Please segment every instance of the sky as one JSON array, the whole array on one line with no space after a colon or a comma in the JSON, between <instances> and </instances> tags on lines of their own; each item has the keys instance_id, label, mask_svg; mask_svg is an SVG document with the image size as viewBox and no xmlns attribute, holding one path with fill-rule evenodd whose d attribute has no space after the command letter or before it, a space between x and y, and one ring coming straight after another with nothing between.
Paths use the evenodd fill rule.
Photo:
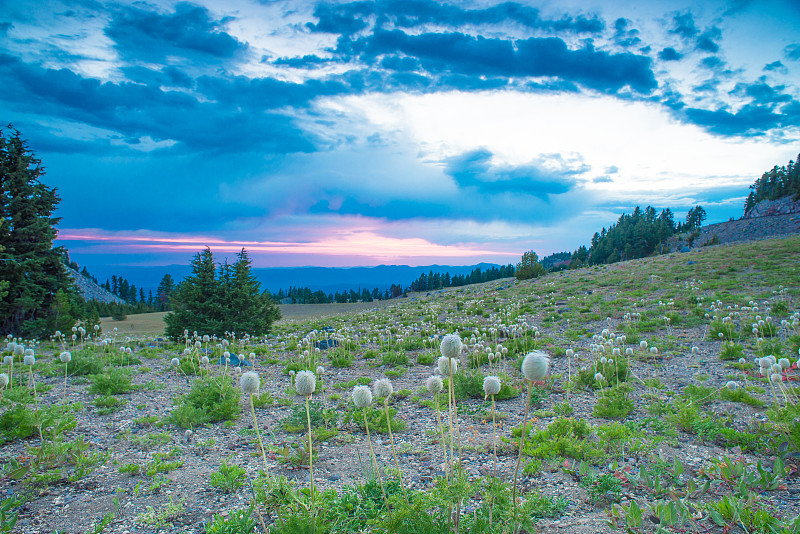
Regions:
<instances>
[{"instance_id":1,"label":"sky","mask_svg":"<svg viewBox=\"0 0 800 534\"><path fill-rule=\"evenodd\" d=\"M246 247L255 266L462 265L481 262L516 263L524 251L533 250L542 256L588 244L592 235L638 205L672 209L679 221L696 204L706 208L709 224L740 216L749 185L767 170L800 154L800 5L795 0L671 1L503 1L366 0L333 2L204 0L200 2L60 0L0 0L0 120L17 128L46 169L43 181L59 190L59 240L81 266L186 264L206 245L221 259Z\"/></svg>"}]
</instances>

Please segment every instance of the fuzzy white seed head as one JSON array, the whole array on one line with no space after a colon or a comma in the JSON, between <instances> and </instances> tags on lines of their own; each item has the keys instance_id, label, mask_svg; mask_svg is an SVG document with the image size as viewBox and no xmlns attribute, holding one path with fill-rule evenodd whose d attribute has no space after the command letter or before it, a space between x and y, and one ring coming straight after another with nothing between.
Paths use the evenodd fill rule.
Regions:
<instances>
[{"instance_id":1,"label":"fuzzy white seed head","mask_svg":"<svg viewBox=\"0 0 800 534\"><path fill-rule=\"evenodd\" d=\"M173 358L170 363L173 368L177 368L179 366L180 362L178 358Z\"/></svg>"},{"instance_id":2,"label":"fuzzy white seed head","mask_svg":"<svg viewBox=\"0 0 800 534\"><path fill-rule=\"evenodd\" d=\"M738 363L743 364L747 363L746 362L745 358L741 357L740 359L739 357Z\"/></svg>"},{"instance_id":3,"label":"fuzzy white seed head","mask_svg":"<svg viewBox=\"0 0 800 534\"><path fill-rule=\"evenodd\" d=\"M691 353L694 355L696 355L700 353L699 347L695 346L694 345L691 349Z\"/></svg>"},{"instance_id":4,"label":"fuzzy white seed head","mask_svg":"<svg viewBox=\"0 0 800 534\"><path fill-rule=\"evenodd\" d=\"M647 342L648 341L642 340L639 345L642 350L646 349L648 345Z\"/></svg>"},{"instance_id":5,"label":"fuzzy white seed head","mask_svg":"<svg viewBox=\"0 0 800 534\"><path fill-rule=\"evenodd\" d=\"M373 385L373 392L375 397L380 398L388 398L393 392L393 387L389 379L384 378L376 381Z\"/></svg>"},{"instance_id":6,"label":"fuzzy white seed head","mask_svg":"<svg viewBox=\"0 0 800 534\"><path fill-rule=\"evenodd\" d=\"M526 380L534 381L535 380L542 380L547 373L550 361L548 356L546 353L539 351L535 351L526 355L522 364L522 372Z\"/></svg>"},{"instance_id":7,"label":"fuzzy white seed head","mask_svg":"<svg viewBox=\"0 0 800 534\"><path fill-rule=\"evenodd\" d=\"M440 345L440 351L443 357L458 358L462 349L462 342L460 337L456 334L449 334L444 337Z\"/></svg>"},{"instance_id":8,"label":"fuzzy white seed head","mask_svg":"<svg viewBox=\"0 0 800 534\"><path fill-rule=\"evenodd\" d=\"M3 361L4 365L5 365L9 366L13 364L14 358L13 356L7 355L9 356L5 356Z\"/></svg>"},{"instance_id":9,"label":"fuzzy white seed head","mask_svg":"<svg viewBox=\"0 0 800 534\"><path fill-rule=\"evenodd\" d=\"M566 350L566 355L568 358L572 358L574 355L574 350L570 348Z\"/></svg>"},{"instance_id":10,"label":"fuzzy white seed head","mask_svg":"<svg viewBox=\"0 0 800 534\"><path fill-rule=\"evenodd\" d=\"M318 366L316 370L316 374L319 375L323 375L325 372L325 370L323 366Z\"/></svg>"},{"instance_id":11,"label":"fuzzy white seed head","mask_svg":"<svg viewBox=\"0 0 800 534\"><path fill-rule=\"evenodd\" d=\"M427 389L430 393L435 394L441 392L443 388L443 384L442 379L438 376L432 376L427 379L426 384Z\"/></svg>"},{"instance_id":12,"label":"fuzzy white seed head","mask_svg":"<svg viewBox=\"0 0 800 534\"><path fill-rule=\"evenodd\" d=\"M364 408L368 406L372 403L372 393L368 386L355 386L352 393L352 397L355 405L358 408Z\"/></svg>"},{"instance_id":13,"label":"fuzzy white seed head","mask_svg":"<svg viewBox=\"0 0 800 534\"><path fill-rule=\"evenodd\" d=\"M295 379L295 387L298 394L302 396L308 396L314 393L316 385L316 376L310 371L305 370L297 373Z\"/></svg>"},{"instance_id":14,"label":"fuzzy white seed head","mask_svg":"<svg viewBox=\"0 0 800 534\"><path fill-rule=\"evenodd\" d=\"M658 351L657 347L651 347L650 350L651 353L656 354L658 353Z\"/></svg>"},{"instance_id":15,"label":"fuzzy white seed head","mask_svg":"<svg viewBox=\"0 0 800 534\"><path fill-rule=\"evenodd\" d=\"M614 362L615 361L611 358L610 357L607 361L608 364L613 364Z\"/></svg>"},{"instance_id":16,"label":"fuzzy white seed head","mask_svg":"<svg viewBox=\"0 0 800 534\"><path fill-rule=\"evenodd\" d=\"M602 373L598 372L599 373L596 373L594 377L597 382L598 380L598 382L602 381L604 377L603 377Z\"/></svg>"},{"instance_id":17,"label":"fuzzy white seed head","mask_svg":"<svg viewBox=\"0 0 800 534\"><path fill-rule=\"evenodd\" d=\"M29 348L24 351L24 355L27 356L34 356L35 354L33 349L31 348Z\"/></svg>"},{"instance_id":18,"label":"fuzzy white seed head","mask_svg":"<svg viewBox=\"0 0 800 534\"><path fill-rule=\"evenodd\" d=\"M786 369L791 367L791 363L789 359L787 358L780 358L778 361L778 365L784 369Z\"/></svg>"},{"instance_id":19,"label":"fuzzy white seed head","mask_svg":"<svg viewBox=\"0 0 800 534\"><path fill-rule=\"evenodd\" d=\"M290 370L289 372L289 376L291 377L295 377L296 373L294 370Z\"/></svg>"},{"instance_id":20,"label":"fuzzy white seed head","mask_svg":"<svg viewBox=\"0 0 800 534\"><path fill-rule=\"evenodd\" d=\"M33 355L29 355L25 354L23 362L25 366L31 366L35 364L35 358Z\"/></svg>"},{"instance_id":21,"label":"fuzzy white seed head","mask_svg":"<svg viewBox=\"0 0 800 534\"><path fill-rule=\"evenodd\" d=\"M734 381L728 381L726 384L726 388L732 391L739 389L740 385L738 382Z\"/></svg>"},{"instance_id":22,"label":"fuzzy white seed head","mask_svg":"<svg viewBox=\"0 0 800 534\"><path fill-rule=\"evenodd\" d=\"M184 349L183 354L189 356L187 355L191 354L191 349L189 349L188 347Z\"/></svg>"},{"instance_id":23,"label":"fuzzy white seed head","mask_svg":"<svg viewBox=\"0 0 800 534\"><path fill-rule=\"evenodd\" d=\"M243 392L252 395L257 393L260 387L260 379L257 373L253 371L250 371L243 373L240 379L240 385Z\"/></svg>"},{"instance_id":24,"label":"fuzzy white seed head","mask_svg":"<svg viewBox=\"0 0 800 534\"><path fill-rule=\"evenodd\" d=\"M633 354L633 349L629 347L627 348L626 349L626 356L632 356Z\"/></svg>"},{"instance_id":25,"label":"fuzzy white seed head","mask_svg":"<svg viewBox=\"0 0 800 534\"><path fill-rule=\"evenodd\" d=\"M71 353L67 351L65 351L61 353L59 357L61 362L64 363L69 363L71 360Z\"/></svg>"},{"instance_id":26,"label":"fuzzy white seed head","mask_svg":"<svg viewBox=\"0 0 800 534\"><path fill-rule=\"evenodd\" d=\"M775 363L776 364L772 364L770 368L772 373L781 373L783 369L779 364Z\"/></svg>"},{"instance_id":27,"label":"fuzzy white seed head","mask_svg":"<svg viewBox=\"0 0 800 534\"><path fill-rule=\"evenodd\" d=\"M438 370L442 376L450 376L451 371L454 375L457 371L459 360L454 358L449 358L445 356L441 356L438 360L437 365Z\"/></svg>"},{"instance_id":28,"label":"fuzzy white seed head","mask_svg":"<svg viewBox=\"0 0 800 534\"><path fill-rule=\"evenodd\" d=\"M203 365L208 365L210 360L209 359L208 357L204 355L200 359L200 363Z\"/></svg>"},{"instance_id":29,"label":"fuzzy white seed head","mask_svg":"<svg viewBox=\"0 0 800 534\"><path fill-rule=\"evenodd\" d=\"M619 348L614 347L612 351L612 355L615 357L619 357L621 353Z\"/></svg>"},{"instance_id":30,"label":"fuzzy white seed head","mask_svg":"<svg viewBox=\"0 0 800 534\"><path fill-rule=\"evenodd\" d=\"M132 350L129 346L127 349L126 347L126 353L127 355L131 355L132 354Z\"/></svg>"},{"instance_id":31,"label":"fuzzy white seed head","mask_svg":"<svg viewBox=\"0 0 800 534\"><path fill-rule=\"evenodd\" d=\"M777 373L773 373L770 377L771 382L776 383L780 383L781 381L781 375Z\"/></svg>"},{"instance_id":32,"label":"fuzzy white seed head","mask_svg":"<svg viewBox=\"0 0 800 534\"><path fill-rule=\"evenodd\" d=\"M607 362L607 358L605 357L601 357L600 359L600 363L602 364L606 364Z\"/></svg>"},{"instance_id":33,"label":"fuzzy white seed head","mask_svg":"<svg viewBox=\"0 0 800 534\"><path fill-rule=\"evenodd\" d=\"M495 376L488 376L484 378L483 384L483 388L486 396L494 395L498 394L501 388L501 384L499 378Z\"/></svg>"},{"instance_id":34,"label":"fuzzy white seed head","mask_svg":"<svg viewBox=\"0 0 800 534\"><path fill-rule=\"evenodd\" d=\"M9 382L9 378L8 374L4 373L0 373L0 388L5 388L8 384Z\"/></svg>"}]
</instances>

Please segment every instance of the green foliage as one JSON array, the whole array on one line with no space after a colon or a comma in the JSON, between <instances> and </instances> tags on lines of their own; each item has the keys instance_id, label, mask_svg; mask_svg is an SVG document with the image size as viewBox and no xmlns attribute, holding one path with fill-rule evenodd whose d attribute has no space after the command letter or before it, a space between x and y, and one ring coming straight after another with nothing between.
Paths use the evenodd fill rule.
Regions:
<instances>
[{"instance_id":1,"label":"green foliage","mask_svg":"<svg viewBox=\"0 0 800 534\"><path fill-rule=\"evenodd\" d=\"M58 329L68 330L85 314L63 263L64 248L52 246L57 233L55 226L61 218L51 217L60 199L55 188L49 188L41 180L44 170L16 129L0 130L0 260L0 309L0 333L45 338Z\"/></svg>"},{"instance_id":2,"label":"green foliage","mask_svg":"<svg viewBox=\"0 0 800 534\"><path fill-rule=\"evenodd\" d=\"M752 406L761 407L767 404L763 401L754 397L744 389L740 388L733 390L724 387L720 392L720 398L733 402L738 402L748 404Z\"/></svg>"},{"instance_id":3,"label":"green foliage","mask_svg":"<svg viewBox=\"0 0 800 534\"><path fill-rule=\"evenodd\" d=\"M612 388L608 388L602 391L593 410L593 415L597 417L609 419L617 419L627 417L634 408L634 405L629 396L630 390L629 386L623 384Z\"/></svg>"},{"instance_id":4,"label":"green foliage","mask_svg":"<svg viewBox=\"0 0 800 534\"><path fill-rule=\"evenodd\" d=\"M370 406L366 408L367 418L371 432L375 432L383 434L388 434L388 427L385 410L382 407ZM353 406L345 418L344 422L354 421L362 431L366 431L362 409L358 409ZM389 415L391 419L391 428L393 433L397 433L406 429L407 425L406 421L397 417L397 410L389 406Z\"/></svg>"},{"instance_id":5,"label":"green foliage","mask_svg":"<svg viewBox=\"0 0 800 534\"><path fill-rule=\"evenodd\" d=\"M90 379L92 383L89 389L90 393L107 396L131 392L133 389L129 375L126 371L118 368L113 368L109 374L92 375Z\"/></svg>"},{"instance_id":6,"label":"green foliage","mask_svg":"<svg viewBox=\"0 0 800 534\"><path fill-rule=\"evenodd\" d=\"M227 332L248 333L255 336L262 336L270 331L272 323L281 317L279 309L267 292L261 292L259 283L251 271L251 262L245 250L237 254L237 260L233 265L225 264L220 265L218 274L210 247L196 254L192 262L192 273L176 289L170 301L173 311L165 317L166 334L174 339L182 338L184 329L210 334L215 334L221 337Z\"/></svg>"},{"instance_id":7,"label":"green foliage","mask_svg":"<svg viewBox=\"0 0 800 534\"><path fill-rule=\"evenodd\" d=\"M741 344L729 341L725 341L720 349L720 353L719 355L720 359L724 361L737 360L743 356L743 347Z\"/></svg>"},{"instance_id":8,"label":"green foliage","mask_svg":"<svg viewBox=\"0 0 800 534\"><path fill-rule=\"evenodd\" d=\"M328 352L329 359L332 367L337 368L346 368L352 366L352 357L348 352L341 348L336 348Z\"/></svg>"},{"instance_id":9,"label":"green foliage","mask_svg":"<svg viewBox=\"0 0 800 534\"><path fill-rule=\"evenodd\" d=\"M56 436L67 429L72 428L76 425L75 417L70 413L71 408L57 405L42 406L34 410L23 404L15 404L12 408L6 409L0 417L0 444L17 439L25 439L37 433L40 427L45 437L49 432Z\"/></svg>"},{"instance_id":10,"label":"green foliage","mask_svg":"<svg viewBox=\"0 0 800 534\"><path fill-rule=\"evenodd\" d=\"M408 365L409 359L406 353L401 351L389 351L382 356L382 364L388 366L395 366L400 365L404 366Z\"/></svg>"},{"instance_id":11,"label":"green foliage","mask_svg":"<svg viewBox=\"0 0 800 534\"><path fill-rule=\"evenodd\" d=\"M226 460L223 459L218 469L210 474L210 482L211 486L226 493L233 493L245 484L246 477L246 470L243 468L233 463L229 464Z\"/></svg>"},{"instance_id":12,"label":"green foliage","mask_svg":"<svg viewBox=\"0 0 800 534\"><path fill-rule=\"evenodd\" d=\"M478 370L463 370L459 369L453 376L453 390L457 399L476 398L483 399L485 395L483 387L484 375ZM499 393L495 395L495 400L500 401L518 397L521 393L520 390L508 384L509 378L506 376L501 376L501 388Z\"/></svg>"},{"instance_id":13,"label":"green foliage","mask_svg":"<svg viewBox=\"0 0 800 534\"><path fill-rule=\"evenodd\" d=\"M750 187L751 191L748 196L745 203L744 210L745 215L758 203L764 200L774 200L786 196L794 195L795 199L800 193L800 164L796 161L791 161L785 166L778 167L777 164L770 170L762 174ZM800 154L797 159L800 160Z\"/></svg>"},{"instance_id":14,"label":"green foliage","mask_svg":"<svg viewBox=\"0 0 800 534\"><path fill-rule=\"evenodd\" d=\"M241 410L240 403L241 392L239 388L234 388L230 380L222 377L210 377L206 376L194 381L189 393L175 401L178 407L171 412L168 421L183 428L192 428L213 422L233 420L239 416Z\"/></svg>"},{"instance_id":15,"label":"green foliage","mask_svg":"<svg viewBox=\"0 0 800 534\"><path fill-rule=\"evenodd\" d=\"M514 276L519 280L523 280L537 278L545 274L545 268L539 263L538 256L534 251L528 251L523 254L520 262L516 266Z\"/></svg>"},{"instance_id":16,"label":"green foliage","mask_svg":"<svg viewBox=\"0 0 800 534\"><path fill-rule=\"evenodd\" d=\"M123 465L119 467L118 471L123 474L135 475L139 474L141 470L141 466L136 463L129 463Z\"/></svg>"},{"instance_id":17,"label":"green foliage","mask_svg":"<svg viewBox=\"0 0 800 534\"><path fill-rule=\"evenodd\" d=\"M313 401L309 403L309 414L312 429L323 429L331 427L335 428L338 423L339 417L338 411L330 408L324 408L322 403L318 401ZM282 420L281 424L286 431L292 433L306 432L308 423L305 404L299 404L294 406L291 412Z\"/></svg>"},{"instance_id":18,"label":"green foliage","mask_svg":"<svg viewBox=\"0 0 800 534\"><path fill-rule=\"evenodd\" d=\"M251 516L253 509L252 507L247 510L230 510L227 515L221 514L215 514L212 519L211 523L205 529L205 534L248 534L254 531L255 523Z\"/></svg>"}]
</instances>

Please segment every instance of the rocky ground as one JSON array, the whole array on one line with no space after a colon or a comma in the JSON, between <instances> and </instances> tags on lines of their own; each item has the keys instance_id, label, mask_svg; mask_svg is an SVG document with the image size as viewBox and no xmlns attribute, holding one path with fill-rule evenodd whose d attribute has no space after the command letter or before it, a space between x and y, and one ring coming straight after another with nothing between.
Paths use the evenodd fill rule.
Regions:
<instances>
[{"instance_id":1,"label":"rocky ground","mask_svg":"<svg viewBox=\"0 0 800 534\"><path fill-rule=\"evenodd\" d=\"M537 347L553 355L550 377L541 387L543 400L531 410L534 430L545 428L557 418L554 410L561 402L571 405L574 419L583 419L596 428L611 422L593 415L601 392L591 388L569 388L568 380L583 366L595 366L600 354L590 349L605 328L615 337L626 333L635 352L630 361L633 411L618 421L641 430L641 440L626 442L621 451L592 466L623 481L625 473L680 459L688 476L699 476L723 456L772 466L778 450L745 450L676 426L669 413L659 413L654 407L672 402L691 385L719 389L732 379L755 387L751 394L767 403L766 408L731 402L714 395L702 401L702 413L713 421L742 430L768 422L767 407L774 401L768 386L750 370L719 360L723 344L714 334L712 302L748 308L736 321L745 360L759 356L760 343L746 332L756 314L765 316L774 308L775 321L790 319L800 305L799 238L759 242L759 246L715 247L608 266L555 274L531 281L506 280L413 296L389 307L281 326L254 365L275 403L255 409L263 433L270 470L307 486L309 469L281 461L281 451L302 436L286 432L281 424L303 400L295 395L285 368L297 350L283 350L316 329L319 338L340 334L357 340L351 367L333 368L324 349L319 354L326 394L313 397L341 415L347 412L351 388L335 387L363 377L374 380L395 372L402 375L392 379L395 392L405 392L391 403L408 427L394 436L404 477L410 488L427 489L443 471L434 412L422 402L431 397L421 389L434 367L417 363L420 355L434 353L438 336L456 331L474 331L510 348L518 341L501 332L513 324L530 337L537 328ZM128 344L141 363L131 366L135 391L116 396L127 403L115 413L101 416L84 377L69 377L66 398L76 409L77 426L65 433L65 440L82 436L94 451L110 453L107 461L95 471L73 483L63 478L44 485L8 477L12 465L28 463L39 438L7 441L0 450L6 475L0 487L6 495L27 494L15 531L30 534L88 532L109 512L114 516L104 533L178 532L203 533L213 514L247 508L253 496L248 486L227 494L210 485L210 477L223 460L243 467L251 478L263 467L248 407L243 399L241 416L232 422L198 427L190 440L183 429L163 422L177 397L187 392L194 377L177 374L168 364L181 350L159 346L146 339L119 341L115 345ZM606 525L612 502L591 496L577 471L575 458L543 460L540 471L522 476L522 490L567 500L562 514L539 520L537 532L582 534L619 531ZM313 476L320 490L363 483L368 454L366 436L353 422L338 422L338 434L320 443ZM485 413L490 404L478 398L459 401L464 468L473 478L490 474L492 423ZM498 475L507 481L513 477L516 455L510 431L522 423L525 396L498 402ZM800 514L800 485L789 456L789 471L776 489L755 493L778 519ZM63 402L63 376L44 371L59 349L42 343L35 372L37 384L53 386L38 399L43 406ZM156 477L120 473L125 464L152 465L158 454L183 462L154 490ZM388 344L411 338L425 339L426 347L404 351L410 361L399 368L380 362ZM641 486L624 482L614 499L625 505L635 500L643 507L658 497ZM387 435L372 436L379 463L387 468L393 462ZM788 327L769 340L787 354L798 351L791 336L799 332ZM697 525L688 522L683 531L723 532L701 510ZM513 387L525 388L514 359L502 364ZM790 395L798 373L793 368L785 373ZM639 339L658 349L658 354L639 348ZM653 532L656 525L647 519L640 531ZM147 517L165 514L162 528ZM464 367L476 349L472 347L463 356ZM711 316L705 317L693 311L698 305ZM569 347L576 352L572 359L563 355ZM497 372L484 363L482 373ZM363 358L375 350L378 359ZM170 515L171 503L180 503ZM734 526L725 532L743 532ZM495 340L492 328L501 329Z\"/></svg>"}]
</instances>

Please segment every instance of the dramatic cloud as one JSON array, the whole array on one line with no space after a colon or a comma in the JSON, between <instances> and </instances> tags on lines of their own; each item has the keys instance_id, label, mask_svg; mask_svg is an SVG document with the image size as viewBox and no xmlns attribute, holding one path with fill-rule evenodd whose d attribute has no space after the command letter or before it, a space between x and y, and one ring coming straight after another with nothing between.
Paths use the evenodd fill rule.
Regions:
<instances>
[{"instance_id":1,"label":"dramatic cloud","mask_svg":"<svg viewBox=\"0 0 800 534\"><path fill-rule=\"evenodd\" d=\"M98 3L93 0L42 0L34 10L26 3L7 2L0 11L0 111L29 141L61 195L62 239L80 263L82 255L129 263L134 256L185 262L185 253L208 243L224 252L242 246L257 248L259 264L418 262L452 258L502 260L535 246L540 253L574 248L636 204L683 209L703 203L718 217L737 215L748 186L759 173L796 155L800 136L799 44L790 42L784 29L800 26L800 14L778 0L690 3L676 11L648 2L633 10L625 3L591 2L576 7L508 1L465 4L432 0L391 0L225 3L175 1Z\"/></svg>"}]
</instances>

